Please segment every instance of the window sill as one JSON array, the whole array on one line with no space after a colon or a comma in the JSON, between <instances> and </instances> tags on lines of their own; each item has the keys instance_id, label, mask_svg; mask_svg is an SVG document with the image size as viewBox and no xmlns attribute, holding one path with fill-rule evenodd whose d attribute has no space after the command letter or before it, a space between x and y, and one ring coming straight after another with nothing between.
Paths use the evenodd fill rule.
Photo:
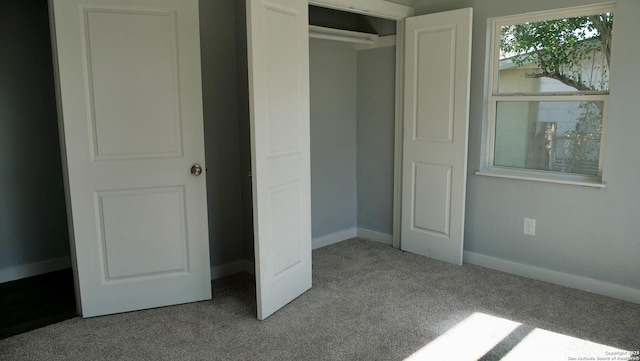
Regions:
<instances>
[{"instance_id":1,"label":"window sill","mask_svg":"<svg viewBox=\"0 0 640 361\"><path fill-rule=\"evenodd\" d=\"M569 185L598 188L606 188L606 184L598 177L564 174L559 174L548 172L531 171L514 169L494 168L488 168L477 171L475 175L502 178L552 183Z\"/></svg>"}]
</instances>

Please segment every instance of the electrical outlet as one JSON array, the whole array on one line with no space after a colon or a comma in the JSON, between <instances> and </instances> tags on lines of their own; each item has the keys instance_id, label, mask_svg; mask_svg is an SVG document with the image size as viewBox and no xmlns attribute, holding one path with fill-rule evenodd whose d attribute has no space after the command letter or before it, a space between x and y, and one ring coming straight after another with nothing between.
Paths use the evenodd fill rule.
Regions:
<instances>
[{"instance_id":1,"label":"electrical outlet","mask_svg":"<svg viewBox=\"0 0 640 361\"><path fill-rule=\"evenodd\" d=\"M536 219L524 218L524 234L533 236L535 235L536 223Z\"/></svg>"}]
</instances>

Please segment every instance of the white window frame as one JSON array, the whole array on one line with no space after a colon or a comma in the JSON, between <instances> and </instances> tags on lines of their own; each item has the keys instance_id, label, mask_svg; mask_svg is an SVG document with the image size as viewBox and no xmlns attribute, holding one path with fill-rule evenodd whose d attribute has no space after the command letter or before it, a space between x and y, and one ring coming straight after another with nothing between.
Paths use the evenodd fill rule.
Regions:
<instances>
[{"instance_id":1,"label":"white window frame","mask_svg":"<svg viewBox=\"0 0 640 361\"><path fill-rule=\"evenodd\" d=\"M486 89L487 100L485 112L488 121L485 166L475 174L496 177L568 184L603 188L605 185L602 180L609 96L609 91L570 92L504 93L498 93L498 87L500 30L502 26L527 22L532 22L575 17L616 11L614 3L606 3L597 5L585 6L501 17L490 19L488 25L489 37L487 64L488 83ZM602 101L604 105L603 110L599 160L597 176L499 166L494 165L496 118L496 110L498 102L512 102L527 102L540 101L572 101L576 102L591 101Z\"/></svg>"}]
</instances>

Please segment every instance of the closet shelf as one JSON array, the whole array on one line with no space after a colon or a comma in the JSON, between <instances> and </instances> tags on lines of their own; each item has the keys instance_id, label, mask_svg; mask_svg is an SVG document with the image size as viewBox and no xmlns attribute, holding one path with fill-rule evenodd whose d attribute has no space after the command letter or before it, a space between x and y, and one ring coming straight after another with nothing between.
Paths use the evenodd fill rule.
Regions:
<instances>
[{"instance_id":1,"label":"closet shelf","mask_svg":"<svg viewBox=\"0 0 640 361\"><path fill-rule=\"evenodd\" d=\"M309 25L309 37L312 38L339 41L362 44L374 44L379 37L377 34L373 34L337 29L329 28L313 25Z\"/></svg>"}]
</instances>

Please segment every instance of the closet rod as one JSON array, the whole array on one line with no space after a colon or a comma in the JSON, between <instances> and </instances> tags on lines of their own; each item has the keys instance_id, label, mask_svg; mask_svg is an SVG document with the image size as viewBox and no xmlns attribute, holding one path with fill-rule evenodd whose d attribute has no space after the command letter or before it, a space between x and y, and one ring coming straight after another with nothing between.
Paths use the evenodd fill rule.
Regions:
<instances>
[{"instance_id":1,"label":"closet rod","mask_svg":"<svg viewBox=\"0 0 640 361\"><path fill-rule=\"evenodd\" d=\"M351 31L322 27L313 25L309 25L309 37L312 38L340 41L353 43L368 44L372 44L380 37L376 34L372 34Z\"/></svg>"}]
</instances>

